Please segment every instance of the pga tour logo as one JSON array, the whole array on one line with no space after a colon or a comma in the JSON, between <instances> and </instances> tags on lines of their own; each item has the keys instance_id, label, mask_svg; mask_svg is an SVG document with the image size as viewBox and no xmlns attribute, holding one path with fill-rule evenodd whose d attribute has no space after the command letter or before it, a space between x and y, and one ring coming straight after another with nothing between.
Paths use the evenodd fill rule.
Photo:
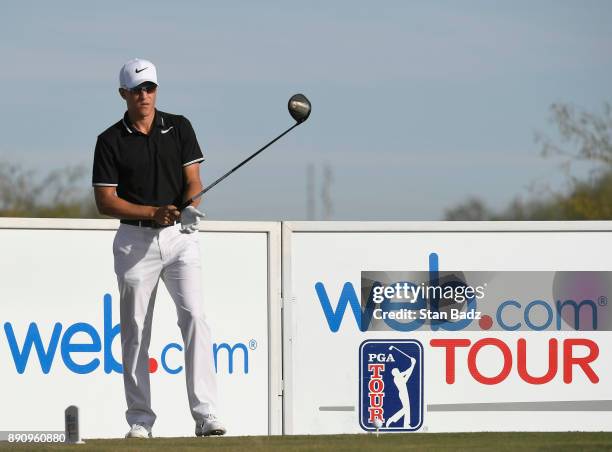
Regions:
<instances>
[{"instance_id":1,"label":"pga tour logo","mask_svg":"<svg viewBox=\"0 0 612 452\"><path fill-rule=\"evenodd\" d=\"M362 343L359 350L360 360L360 426L367 431L387 431L414 431L419 429L423 422L423 346L418 340L367 340Z\"/></svg>"}]
</instances>

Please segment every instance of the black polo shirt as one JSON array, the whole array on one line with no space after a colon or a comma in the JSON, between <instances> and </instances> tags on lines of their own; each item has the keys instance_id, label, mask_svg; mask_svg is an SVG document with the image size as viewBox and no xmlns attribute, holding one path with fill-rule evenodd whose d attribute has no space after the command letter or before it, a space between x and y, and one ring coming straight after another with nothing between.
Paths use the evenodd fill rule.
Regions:
<instances>
[{"instance_id":1,"label":"black polo shirt","mask_svg":"<svg viewBox=\"0 0 612 452\"><path fill-rule=\"evenodd\" d=\"M171 204L177 206L182 203L185 186L183 168L191 164L198 163L204 159L191 124L185 117L166 113L156 110L153 126L149 135L145 135L132 127L126 112L122 119L99 135L96 144L93 168L93 186L115 186L119 197L129 202L141 205L160 206Z\"/></svg>"}]
</instances>

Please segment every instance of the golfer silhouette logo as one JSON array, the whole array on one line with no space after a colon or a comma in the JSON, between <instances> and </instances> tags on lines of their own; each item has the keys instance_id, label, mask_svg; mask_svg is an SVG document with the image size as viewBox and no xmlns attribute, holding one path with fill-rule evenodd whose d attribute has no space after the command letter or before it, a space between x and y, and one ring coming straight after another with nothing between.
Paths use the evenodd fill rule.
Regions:
<instances>
[{"instance_id":1,"label":"golfer silhouette logo","mask_svg":"<svg viewBox=\"0 0 612 452\"><path fill-rule=\"evenodd\" d=\"M391 369L391 373L393 376L393 381L397 389L399 398L401 403L401 408L394 414L388 418L385 425L388 427L403 418L403 427L407 429L413 427L410 425L411 417L410 401L407 383L415 367L416 359L407 355L410 361L409 367L403 371L396 367ZM402 354L404 353L393 346L389 349L396 349Z\"/></svg>"},{"instance_id":2,"label":"golfer silhouette logo","mask_svg":"<svg viewBox=\"0 0 612 452\"><path fill-rule=\"evenodd\" d=\"M407 340L369 340L362 343L360 349L360 426L367 431L415 431L421 427L423 420L423 348L419 341L409 339Z\"/></svg>"}]
</instances>

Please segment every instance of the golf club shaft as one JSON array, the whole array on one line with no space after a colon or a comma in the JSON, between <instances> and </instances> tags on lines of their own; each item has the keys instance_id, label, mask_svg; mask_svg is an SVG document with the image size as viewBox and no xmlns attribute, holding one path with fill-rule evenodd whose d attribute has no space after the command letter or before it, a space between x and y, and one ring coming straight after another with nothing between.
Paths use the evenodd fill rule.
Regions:
<instances>
[{"instance_id":1,"label":"golf club shaft","mask_svg":"<svg viewBox=\"0 0 612 452\"><path fill-rule=\"evenodd\" d=\"M408 358L412 358L410 356L400 350L396 347L394 346L390 346L390 349L394 349L402 354Z\"/></svg>"},{"instance_id":2,"label":"golf club shaft","mask_svg":"<svg viewBox=\"0 0 612 452\"><path fill-rule=\"evenodd\" d=\"M267 148L292 130L296 127L302 123L297 121L296 123L271 141L269 142L249 157L233 168L209 185L199 193L193 196L187 200L179 206L179 210L181 211L188 206L197 199L202 196L216 185L235 171L244 165Z\"/></svg>"}]
</instances>

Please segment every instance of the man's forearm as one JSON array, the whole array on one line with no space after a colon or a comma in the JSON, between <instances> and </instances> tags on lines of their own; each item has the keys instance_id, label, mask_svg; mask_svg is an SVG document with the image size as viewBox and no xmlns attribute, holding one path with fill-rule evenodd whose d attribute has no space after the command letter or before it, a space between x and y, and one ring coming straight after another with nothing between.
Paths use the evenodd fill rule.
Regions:
<instances>
[{"instance_id":1,"label":"man's forearm","mask_svg":"<svg viewBox=\"0 0 612 452\"><path fill-rule=\"evenodd\" d=\"M186 201L203 190L203 185L199 182L194 182L187 185L184 195L184 201ZM191 202L193 203L189 204L195 207L198 207L201 201L201 197Z\"/></svg>"},{"instance_id":2,"label":"man's forearm","mask_svg":"<svg viewBox=\"0 0 612 452\"><path fill-rule=\"evenodd\" d=\"M154 218L157 207L140 205L129 202L116 196L112 199L106 199L97 206L101 214L120 219L128 219L139 220L144 219L149 220Z\"/></svg>"}]
</instances>

